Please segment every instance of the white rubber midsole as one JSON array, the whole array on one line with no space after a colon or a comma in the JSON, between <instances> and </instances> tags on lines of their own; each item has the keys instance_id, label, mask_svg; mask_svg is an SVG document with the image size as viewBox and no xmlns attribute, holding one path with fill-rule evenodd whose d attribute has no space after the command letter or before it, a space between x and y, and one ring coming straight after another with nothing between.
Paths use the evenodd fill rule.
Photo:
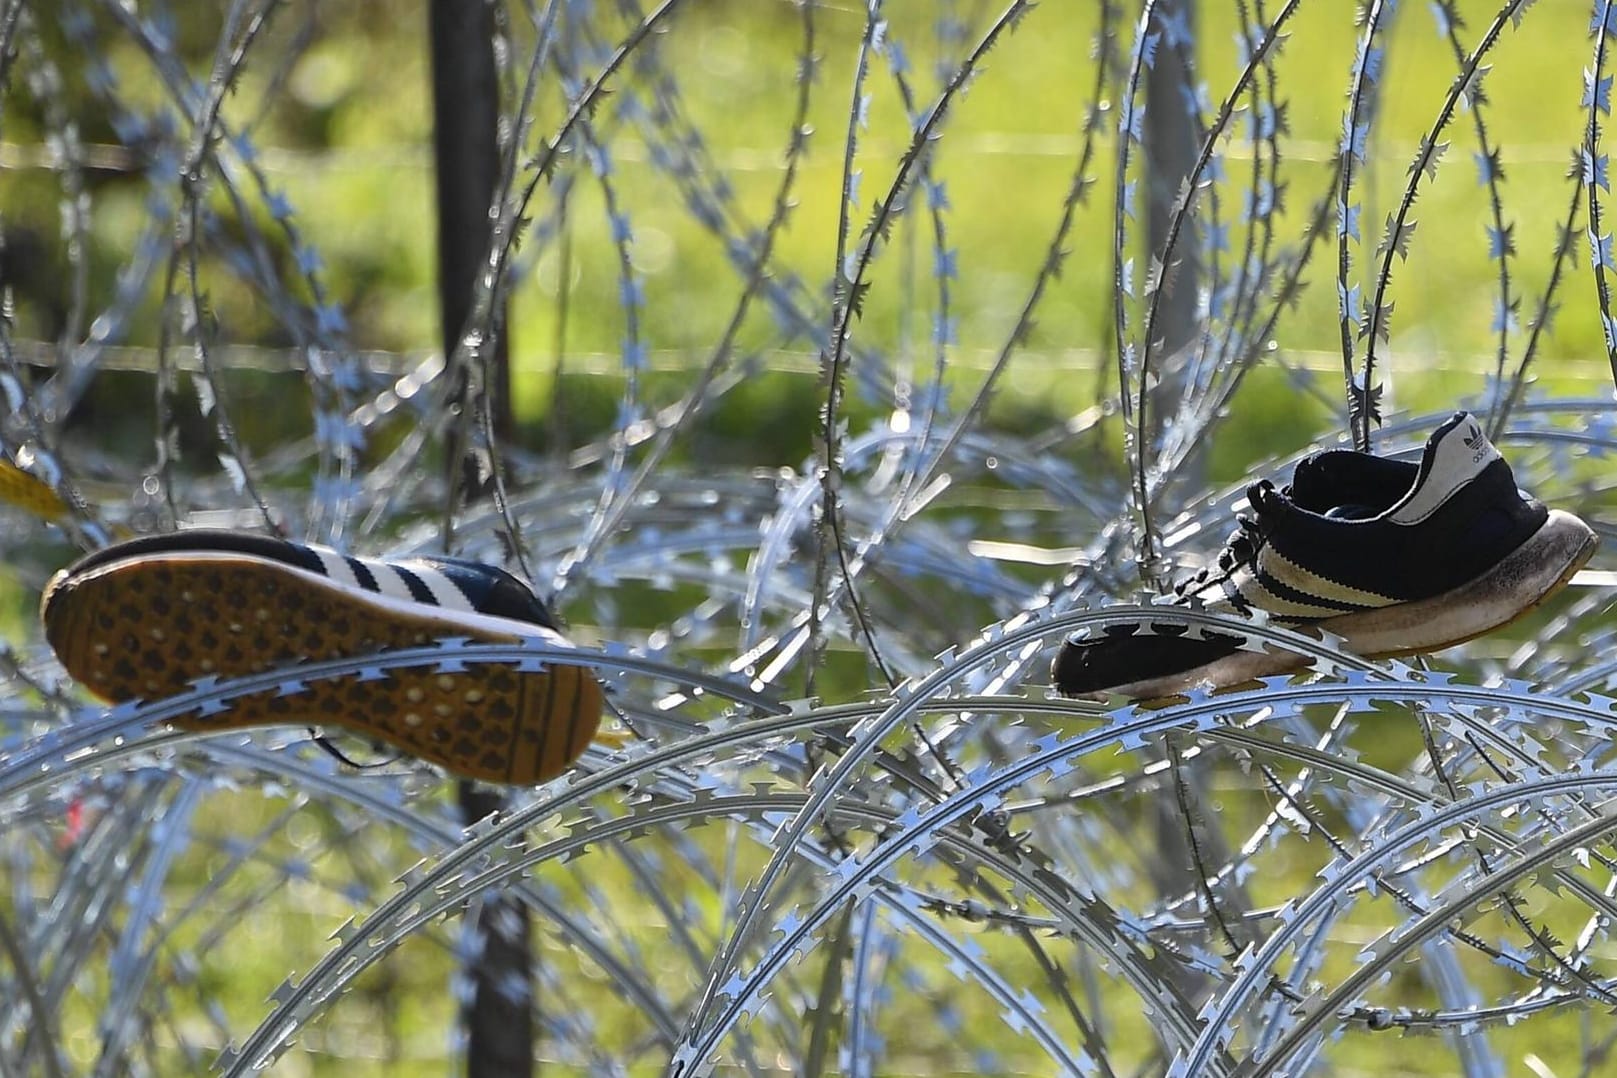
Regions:
<instances>
[{"instance_id":1,"label":"white rubber midsole","mask_svg":"<svg viewBox=\"0 0 1617 1078\"><path fill-rule=\"evenodd\" d=\"M1529 611L1562 586L1589 560L1598 544L1598 537L1582 520L1564 511L1551 510L1547 520L1536 533L1488 572L1439 596L1343 615L1313 624L1343 639L1342 648L1370 659L1441 650L1496 629ZM1139 700L1167 696L1201 685L1224 686L1281 673L1307 665L1308 657L1279 649L1275 651L1239 651L1192 670L1115 687L1100 695L1122 694Z\"/></svg>"}]
</instances>

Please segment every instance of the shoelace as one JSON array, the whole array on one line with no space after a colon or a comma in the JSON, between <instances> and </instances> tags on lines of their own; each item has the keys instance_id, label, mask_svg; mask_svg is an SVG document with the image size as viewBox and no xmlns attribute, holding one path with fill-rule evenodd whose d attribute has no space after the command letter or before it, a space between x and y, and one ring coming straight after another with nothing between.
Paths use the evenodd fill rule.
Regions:
<instances>
[{"instance_id":1,"label":"shoelace","mask_svg":"<svg viewBox=\"0 0 1617 1078\"><path fill-rule=\"evenodd\" d=\"M1265 543L1274 519L1284 511L1285 499L1266 478L1248 487L1246 495L1253 514L1237 514L1237 527L1218 554L1215 566L1204 567L1192 576L1176 584L1174 590L1177 597L1184 598L1213 584L1227 580L1239 567L1253 563ZM1230 601L1244 613L1247 605L1238 594L1230 594Z\"/></svg>"}]
</instances>

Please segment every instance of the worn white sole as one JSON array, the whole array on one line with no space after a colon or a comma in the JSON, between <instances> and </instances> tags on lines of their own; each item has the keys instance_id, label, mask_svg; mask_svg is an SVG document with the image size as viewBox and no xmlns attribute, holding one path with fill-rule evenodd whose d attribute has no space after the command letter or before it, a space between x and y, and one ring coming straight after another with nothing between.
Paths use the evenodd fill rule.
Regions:
<instances>
[{"instance_id":1,"label":"worn white sole","mask_svg":"<svg viewBox=\"0 0 1617 1078\"><path fill-rule=\"evenodd\" d=\"M1315 623L1316 627L1342 638L1344 649L1371 659L1437 651L1494 631L1529 613L1565 585L1592 556L1599 542L1595 534L1578 516L1552 509L1545 524L1515 551L1483 575L1435 597L1344 615ZM1184 672L1135 682L1092 695L1095 699L1120 694L1137 700L1174 695L1196 687L1221 687L1295 670L1308 664L1308 656L1283 650L1241 651Z\"/></svg>"}]
</instances>

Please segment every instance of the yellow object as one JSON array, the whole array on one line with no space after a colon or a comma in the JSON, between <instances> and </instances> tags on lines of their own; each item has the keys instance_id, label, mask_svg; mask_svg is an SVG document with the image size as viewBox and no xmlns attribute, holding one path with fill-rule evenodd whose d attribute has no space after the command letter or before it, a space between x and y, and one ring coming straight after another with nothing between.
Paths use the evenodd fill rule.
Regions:
<instances>
[{"instance_id":1,"label":"yellow object","mask_svg":"<svg viewBox=\"0 0 1617 1078\"><path fill-rule=\"evenodd\" d=\"M0 457L0 499L24 509L45 522L57 522L69 515L69 509L50 486Z\"/></svg>"}]
</instances>

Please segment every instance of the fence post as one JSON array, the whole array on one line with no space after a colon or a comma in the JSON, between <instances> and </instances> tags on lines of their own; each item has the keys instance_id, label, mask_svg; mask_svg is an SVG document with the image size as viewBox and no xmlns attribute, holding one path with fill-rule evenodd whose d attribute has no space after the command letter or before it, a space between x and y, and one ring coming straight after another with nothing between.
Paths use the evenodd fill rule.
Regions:
<instances>
[{"instance_id":1,"label":"fence post","mask_svg":"<svg viewBox=\"0 0 1617 1078\"><path fill-rule=\"evenodd\" d=\"M471 310L476 281L482 272L491 234L489 211L500 165L497 132L499 102L494 50L494 8L487 0L430 0L429 21L434 113L434 155L437 189L438 273L445 357L452 357ZM472 928L483 942L482 952L469 958L465 973L473 990L462 1011L468 1078L527 1078L534 1073L533 980L530 965L530 925L526 907L503 896L491 896L480 908ZM503 331L490 344L487 391L497 433L510 431L508 349ZM456 791L463 820L469 825L504 806L503 796L462 780ZM451 407L468 407L465 372L450 368ZM447 460L452 506L464 496L462 460ZM448 453L453 458L468 448L452 438Z\"/></svg>"},{"instance_id":2,"label":"fence post","mask_svg":"<svg viewBox=\"0 0 1617 1078\"><path fill-rule=\"evenodd\" d=\"M1162 44L1147 79L1147 108L1143 132L1148 200L1148 243L1152 255L1163 255L1176 200L1200 153L1201 139L1193 114L1194 73L1178 49ZM1149 444L1154 449L1187 387L1183 349L1194 341L1199 330L1200 251L1194 221L1184 222L1173 253L1177 264L1164 270L1172 285L1161 294L1157 328L1163 346L1158 350L1160 379L1150 415ZM1153 802L1161 856L1151 860L1149 871L1164 895L1197 887L1195 859L1187 829L1195 825L1180 807L1177 797L1162 796ZM1190 0L1161 0L1157 8L1163 19L1175 19L1191 38L1185 49L1193 55L1195 9ZM1216 864L1226 863L1230 854L1217 828L1201 829L1202 857ZM1174 769L1172 783L1184 782L1185 793L1204 805L1210 798L1202 774ZM1195 485L1205 482L1205 454L1193 454L1184 460L1179 471ZM1187 991L1203 991L1205 977L1187 977ZM1240 887L1230 886L1235 904L1246 904Z\"/></svg>"},{"instance_id":3,"label":"fence post","mask_svg":"<svg viewBox=\"0 0 1617 1078\"><path fill-rule=\"evenodd\" d=\"M1185 63L1178 48L1163 43L1158 49L1156 61L1148 70L1146 89L1147 103L1143 132L1148 203L1148 243L1152 255L1162 255L1176 199L1198 156L1201 142L1192 112L1193 72ZM1153 410L1153 443L1165 419L1164 405L1176 402L1183 389L1183 364L1170 363L1196 335L1200 273L1198 246L1194 223L1188 220L1179 235L1174 254L1177 265L1165 268L1165 278L1173 283L1161 295L1157 326L1163 347L1157 353L1161 380ZM1176 17L1192 38L1185 50L1194 50L1194 7L1188 0L1161 0L1156 9L1164 19Z\"/></svg>"}]
</instances>

